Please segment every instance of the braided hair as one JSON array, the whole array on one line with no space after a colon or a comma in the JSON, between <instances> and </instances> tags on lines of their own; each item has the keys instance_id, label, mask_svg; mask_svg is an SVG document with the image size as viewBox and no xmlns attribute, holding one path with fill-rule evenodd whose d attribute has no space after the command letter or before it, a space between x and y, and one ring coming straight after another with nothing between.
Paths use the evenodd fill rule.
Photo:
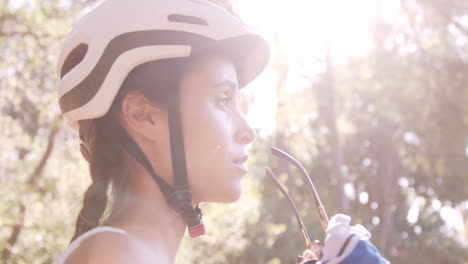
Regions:
<instances>
[{"instance_id":1,"label":"braided hair","mask_svg":"<svg viewBox=\"0 0 468 264\"><path fill-rule=\"evenodd\" d=\"M83 206L78 215L74 234L71 242L82 234L99 225L104 221L103 216L106 208L110 207L110 215L116 215L115 212L123 198L123 193L127 184L130 174L127 169L128 157L113 133L112 129L118 121L117 117L121 112L122 101L130 91L138 91L153 102L164 104L176 82L182 67L179 59L169 59L150 62L139 65L129 73L122 85L108 113L100 118L80 121L80 136L83 142L80 147L83 155L88 161L92 182L84 194ZM108 206L109 202L108 192L111 188L113 196L113 206Z\"/></svg>"}]
</instances>

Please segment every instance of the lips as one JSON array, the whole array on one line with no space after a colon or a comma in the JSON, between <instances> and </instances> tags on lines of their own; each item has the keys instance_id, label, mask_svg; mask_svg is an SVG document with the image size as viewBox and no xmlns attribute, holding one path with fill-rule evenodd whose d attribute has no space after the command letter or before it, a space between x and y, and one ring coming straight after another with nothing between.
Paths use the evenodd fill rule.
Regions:
<instances>
[{"instance_id":1,"label":"lips","mask_svg":"<svg viewBox=\"0 0 468 264\"><path fill-rule=\"evenodd\" d=\"M248 159L248 155L243 155L233 160L234 166L236 168L243 172L243 174L246 174L248 171L248 169L245 163Z\"/></svg>"},{"instance_id":2,"label":"lips","mask_svg":"<svg viewBox=\"0 0 468 264\"><path fill-rule=\"evenodd\" d=\"M248 159L248 155L244 155L244 156L239 157L235 159L234 158L234 163L238 164L242 164L246 162Z\"/></svg>"}]
</instances>

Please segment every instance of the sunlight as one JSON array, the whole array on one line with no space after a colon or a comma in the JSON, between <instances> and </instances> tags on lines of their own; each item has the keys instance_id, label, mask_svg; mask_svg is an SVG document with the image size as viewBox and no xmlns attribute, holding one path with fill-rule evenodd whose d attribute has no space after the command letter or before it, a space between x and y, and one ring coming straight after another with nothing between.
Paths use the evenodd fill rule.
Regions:
<instances>
[{"instance_id":1,"label":"sunlight","mask_svg":"<svg viewBox=\"0 0 468 264\"><path fill-rule=\"evenodd\" d=\"M257 28L270 42L274 50L278 42L283 46L288 57L290 68L287 90L293 90L304 89L308 84L301 75L306 74L311 77L323 71L326 52L331 51L333 63L338 64L345 63L349 57L364 56L369 52L372 46L372 38L370 30L370 25L376 15L376 9L375 0L362 0L358 1L340 0L318 1L297 0L285 1L247 0L238 0L235 6L235 10L243 20ZM271 101L275 98L275 83L274 70L268 70L262 75L263 80L253 83L250 90L254 93L256 99L247 117L255 128L271 132L274 128L274 118L276 109ZM384 20L393 20L399 9L399 0L388 0L381 4L381 15ZM262 87L266 85L270 87Z\"/></svg>"},{"instance_id":2,"label":"sunlight","mask_svg":"<svg viewBox=\"0 0 468 264\"><path fill-rule=\"evenodd\" d=\"M338 61L342 60L351 55L364 55L370 47L369 24L375 15L375 7L374 0L348 1L339 0L321 1L310 1L298 0L288 1L240 0L235 9L246 22L255 26L267 37L273 39L274 34L278 34L280 38L286 45L288 56L302 60L317 57L323 57L324 51L328 48L332 48ZM267 5L267 9L259 15L259 10L265 9Z\"/></svg>"},{"instance_id":3,"label":"sunlight","mask_svg":"<svg viewBox=\"0 0 468 264\"><path fill-rule=\"evenodd\" d=\"M451 235L461 234L457 237L460 242L464 243L468 243L468 239L463 235L466 234L466 229L465 225L461 211L462 207L468 206L468 202L466 201L460 205L459 208L455 208L448 206L443 206L440 210L440 215L445 222L445 231Z\"/></svg>"}]
</instances>

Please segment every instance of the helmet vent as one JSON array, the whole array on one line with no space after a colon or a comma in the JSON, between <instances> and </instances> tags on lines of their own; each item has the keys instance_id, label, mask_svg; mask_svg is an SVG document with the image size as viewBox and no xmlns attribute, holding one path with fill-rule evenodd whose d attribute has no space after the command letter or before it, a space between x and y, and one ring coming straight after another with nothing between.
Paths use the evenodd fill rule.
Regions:
<instances>
[{"instance_id":1,"label":"helmet vent","mask_svg":"<svg viewBox=\"0 0 468 264\"><path fill-rule=\"evenodd\" d=\"M199 17L189 16L178 14L172 14L168 16L168 20L171 22L181 23L192 24L207 26L208 26L208 23L206 21Z\"/></svg>"},{"instance_id":2,"label":"helmet vent","mask_svg":"<svg viewBox=\"0 0 468 264\"><path fill-rule=\"evenodd\" d=\"M65 60L60 73L60 78L61 78L72 69L82 61L86 54L88 49L88 45L83 43L81 43L71 51Z\"/></svg>"}]
</instances>

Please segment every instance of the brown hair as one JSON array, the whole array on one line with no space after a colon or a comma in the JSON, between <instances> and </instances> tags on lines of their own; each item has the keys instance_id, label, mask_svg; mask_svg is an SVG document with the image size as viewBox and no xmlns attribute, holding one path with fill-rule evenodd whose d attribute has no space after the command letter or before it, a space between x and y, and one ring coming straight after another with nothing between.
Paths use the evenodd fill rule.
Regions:
<instances>
[{"instance_id":1,"label":"brown hair","mask_svg":"<svg viewBox=\"0 0 468 264\"><path fill-rule=\"evenodd\" d=\"M177 88L182 59L166 59L139 65L130 72L123 83L108 113L100 118L80 121L80 134L88 147L81 146L81 151L87 154L92 182L84 194L83 206L77 217L75 231L71 242L84 233L102 223L103 214L108 206L108 194L109 186L112 186L113 203L110 209L111 213L117 209L125 189L130 173L127 169L129 160L126 156L125 151L116 138L112 130L118 122L118 116L121 112L121 104L126 94L131 91L138 91L154 102L164 104L173 89Z\"/></svg>"}]
</instances>

